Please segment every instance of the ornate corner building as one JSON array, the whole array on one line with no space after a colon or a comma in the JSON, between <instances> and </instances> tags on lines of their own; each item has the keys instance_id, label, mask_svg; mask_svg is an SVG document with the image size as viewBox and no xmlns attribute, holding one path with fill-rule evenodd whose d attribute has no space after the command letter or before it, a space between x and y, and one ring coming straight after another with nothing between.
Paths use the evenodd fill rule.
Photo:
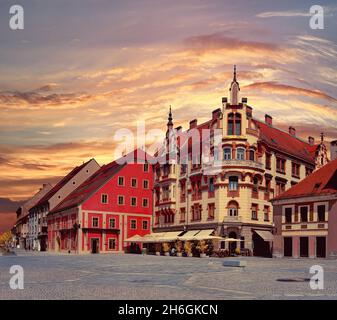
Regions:
<instances>
[{"instance_id":1,"label":"ornate corner building","mask_svg":"<svg viewBox=\"0 0 337 320\"><path fill-rule=\"evenodd\" d=\"M170 160L169 154L176 151L170 147L173 138L181 149L176 152L178 161L167 161L156 164L154 168L155 179L154 184L154 232L181 231L212 229L216 235L239 240L229 245L252 251L254 255L271 256L274 229L273 218L273 210L270 199L279 195L328 162L327 150L322 137L320 142L316 144L313 137L303 140L296 135L296 129L290 126L288 132L274 127L271 115L266 114L264 122L253 117L253 108L249 106L247 98L242 98L239 103L240 84L237 80L236 68L234 66L234 76L229 91L230 99L222 98L222 107L213 111L211 119L201 124L195 119L191 120L188 129L184 131L180 126L174 130L173 117L170 109L167 127L166 139L158 154ZM203 131L210 131L210 146L208 151L200 146L199 161L194 161L193 146L199 142L193 143L193 136L196 132L203 138ZM182 162L181 147L187 145L188 157ZM219 242L220 248L224 248L230 244ZM215 132L220 132L220 139L215 139ZM214 163L219 163L215 168Z\"/></svg>"}]
</instances>

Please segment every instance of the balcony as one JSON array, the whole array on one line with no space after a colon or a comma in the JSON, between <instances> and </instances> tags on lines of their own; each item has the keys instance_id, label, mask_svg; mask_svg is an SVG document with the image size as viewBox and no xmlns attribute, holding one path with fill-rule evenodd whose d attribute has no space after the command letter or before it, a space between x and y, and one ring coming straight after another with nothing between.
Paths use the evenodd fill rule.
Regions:
<instances>
[{"instance_id":1,"label":"balcony","mask_svg":"<svg viewBox=\"0 0 337 320\"><path fill-rule=\"evenodd\" d=\"M192 197L192 201L197 201L202 199L202 194L200 193L196 194L193 194Z\"/></svg>"},{"instance_id":2,"label":"balcony","mask_svg":"<svg viewBox=\"0 0 337 320\"><path fill-rule=\"evenodd\" d=\"M238 167L243 168L258 169L262 170L264 167L262 163L250 160L239 160L235 159L218 161L215 162L211 159L210 161L203 164L203 170L207 172L210 172L218 170L224 167Z\"/></svg>"},{"instance_id":3,"label":"balcony","mask_svg":"<svg viewBox=\"0 0 337 320\"><path fill-rule=\"evenodd\" d=\"M240 216L225 216L223 220L224 223L233 222L242 222L242 217Z\"/></svg>"}]
</instances>

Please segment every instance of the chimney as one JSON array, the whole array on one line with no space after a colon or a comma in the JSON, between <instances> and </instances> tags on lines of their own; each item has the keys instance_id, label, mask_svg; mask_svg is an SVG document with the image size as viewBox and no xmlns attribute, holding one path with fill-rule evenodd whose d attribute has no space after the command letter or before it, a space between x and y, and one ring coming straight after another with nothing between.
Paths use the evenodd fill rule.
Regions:
<instances>
[{"instance_id":1,"label":"chimney","mask_svg":"<svg viewBox=\"0 0 337 320\"><path fill-rule=\"evenodd\" d=\"M221 111L221 109L219 108L215 110L212 112L212 120L219 118Z\"/></svg>"},{"instance_id":2,"label":"chimney","mask_svg":"<svg viewBox=\"0 0 337 320\"><path fill-rule=\"evenodd\" d=\"M296 129L294 127L290 126L289 129L289 134L293 136L296 136Z\"/></svg>"},{"instance_id":3,"label":"chimney","mask_svg":"<svg viewBox=\"0 0 337 320\"><path fill-rule=\"evenodd\" d=\"M227 97L222 97L222 104L227 104L228 100Z\"/></svg>"},{"instance_id":4,"label":"chimney","mask_svg":"<svg viewBox=\"0 0 337 320\"><path fill-rule=\"evenodd\" d=\"M248 98L244 97L242 97L242 104L247 104L248 100Z\"/></svg>"},{"instance_id":5,"label":"chimney","mask_svg":"<svg viewBox=\"0 0 337 320\"><path fill-rule=\"evenodd\" d=\"M189 129L191 129L197 127L197 119L194 119L190 121L189 125Z\"/></svg>"},{"instance_id":6,"label":"chimney","mask_svg":"<svg viewBox=\"0 0 337 320\"><path fill-rule=\"evenodd\" d=\"M333 140L335 141L331 141L330 146L330 153L331 161L337 159L337 140Z\"/></svg>"},{"instance_id":7,"label":"chimney","mask_svg":"<svg viewBox=\"0 0 337 320\"><path fill-rule=\"evenodd\" d=\"M266 114L265 115L265 123L271 126L272 126L272 117L270 115Z\"/></svg>"},{"instance_id":8,"label":"chimney","mask_svg":"<svg viewBox=\"0 0 337 320\"><path fill-rule=\"evenodd\" d=\"M310 146L313 146L315 142L315 141L314 137L310 136L308 138L308 142Z\"/></svg>"}]
</instances>

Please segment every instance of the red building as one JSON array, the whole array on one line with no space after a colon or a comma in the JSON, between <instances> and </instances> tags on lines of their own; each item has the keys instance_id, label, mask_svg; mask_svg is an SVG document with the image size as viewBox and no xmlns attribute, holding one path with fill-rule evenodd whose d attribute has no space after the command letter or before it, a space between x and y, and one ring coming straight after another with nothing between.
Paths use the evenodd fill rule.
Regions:
<instances>
[{"instance_id":1,"label":"red building","mask_svg":"<svg viewBox=\"0 0 337 320\"><path fill-rule=\"evenodd\" d=\"M152 222L152 199L153 177L152 166L146 162L144 152L136 149L135 154L136 163L120 164L120 161L115 161L102 167L61 202L48 216L48 238L50 251L67 251L79 253L87 253L132 251L138 248L136 244L125 242L125 240L137 234L141 236L150 233Z\"/></svg>"},{"instance_id":2,"label":"red building","mask_svg":"<svg viewBox=\"0 0 337 320\"><path fill-rule=\"evenodd\" d=\"M305 257L314 258L337 257L337 158L313 173L293 187L272 200L274 208L274 221L275 225L274 244L274 256L281 257Z\"/></svg>"}]
</instances>

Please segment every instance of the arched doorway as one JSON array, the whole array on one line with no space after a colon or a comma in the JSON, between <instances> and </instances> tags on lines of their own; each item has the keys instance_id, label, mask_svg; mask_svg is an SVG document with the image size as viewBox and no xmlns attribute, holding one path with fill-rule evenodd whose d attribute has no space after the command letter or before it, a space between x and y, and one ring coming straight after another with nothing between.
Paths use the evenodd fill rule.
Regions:
<instances>
[{"instance_id":1,"label":"arched doorway","mask_svg":"<svg viewBox=\"0 0 337 320\"><path fill-rule=\"evenodd\" d=\"M229 242L229 253L230 255L234 254L237 247L237 242ZM229 238L237 239L237 235L236 232L233 231L229 233Z\"/></svg>"}]
</instances>

